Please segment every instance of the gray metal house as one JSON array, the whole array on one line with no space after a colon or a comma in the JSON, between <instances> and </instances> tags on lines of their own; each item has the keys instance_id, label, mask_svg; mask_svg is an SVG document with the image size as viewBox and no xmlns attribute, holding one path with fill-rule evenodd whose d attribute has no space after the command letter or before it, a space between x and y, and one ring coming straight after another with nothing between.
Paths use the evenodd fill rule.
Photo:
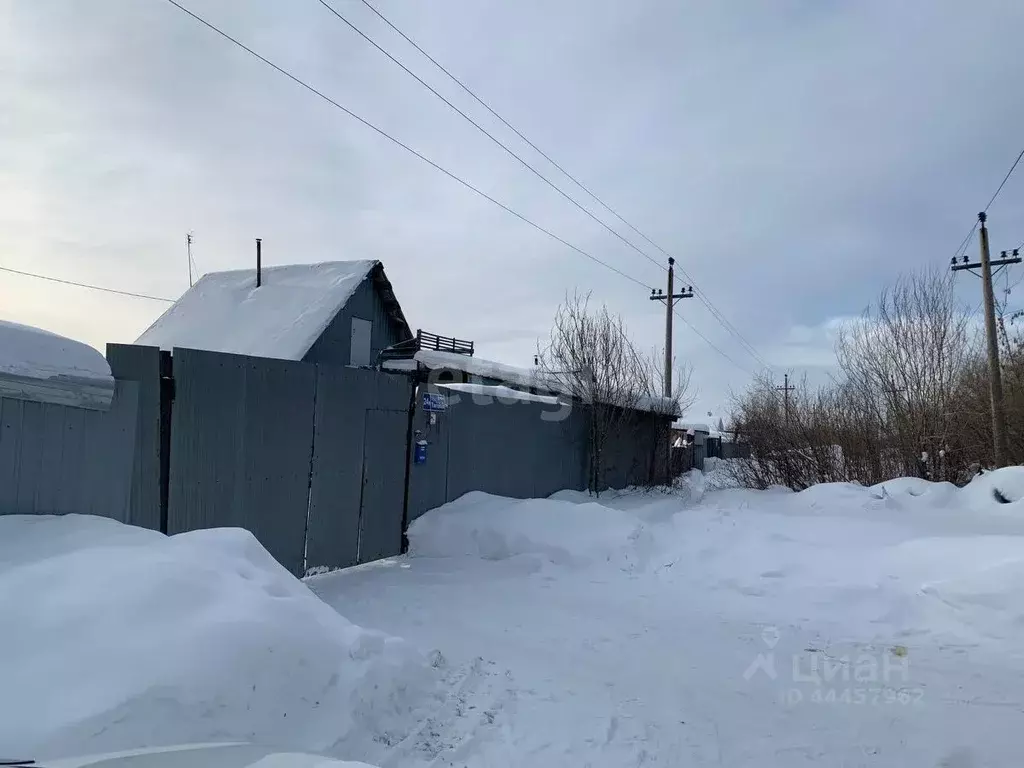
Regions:
<instances>
[{"instance_id":1,"label":"gray metal house","mask_svg":"<svg viewBox=\"0 0 1024 768\"><path fill-rule=\"evenodd\" d=\"M284 266L210 273L202 278L140 336L135 344L171 350L175 347L331 365L369 367L375 365L382 349L413 337L380 261L365 260Z\"/></svg>"}]
</instances>

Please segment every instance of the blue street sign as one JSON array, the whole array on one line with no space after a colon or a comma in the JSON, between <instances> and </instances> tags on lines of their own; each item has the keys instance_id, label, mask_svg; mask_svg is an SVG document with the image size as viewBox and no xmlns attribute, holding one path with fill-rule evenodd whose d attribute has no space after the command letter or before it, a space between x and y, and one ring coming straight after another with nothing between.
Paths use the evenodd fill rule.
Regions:
<instances>
[{"instance_id":1,"label":"blue street sign","mask_svg":"<svg viewBox=\"0 0 1024 768\"><path fill-rule=\"evenodd\" d=\"M426 412L444 412L447 408L447 399L445 395L438 393L423 393L423 410Z\"/></svg>"}]
</instances>

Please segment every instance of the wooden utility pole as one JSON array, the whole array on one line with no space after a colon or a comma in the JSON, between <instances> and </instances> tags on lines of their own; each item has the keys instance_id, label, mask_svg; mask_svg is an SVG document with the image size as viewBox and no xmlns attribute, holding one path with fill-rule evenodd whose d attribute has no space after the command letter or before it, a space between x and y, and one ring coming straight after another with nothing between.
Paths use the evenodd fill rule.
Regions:
<instances>
[{"instance_id":1,"label":"wooden utility pole","mask_svg":"<svg viewBox=\"0 0 1024 768\"><path fill-rule=\"evenodd\" d=\"M973 270L979 267L982 284L989 371L991 409L994 446L994 463L997 468L1005 466L1007 461L1007 447L1006 424L995 313L995 303L993 287L993 263L990 257L988 229L986 225L987 217L984 211L978 214L980 224L979 236L980 252L980 262L970 263L965 255L962 263L957 263L954 256L951 267L952 271L968 270L975 274ZM1010 264L1020 263L1021 259L1015 249L1012 256L1007 256L1007 252L1003 251L1000 258L995 263L997 271Z\"/></svg>"},{"instance_id":2,"label":"wooden utility pole","mask_svg":"<svg viewBox=\"0 0 1024 768\"><path fill-rule=\"evenodd\" d=\"M673 326L673 314L674 300L679 299L692 298L694 294L691 286L677 294L673 293L674 289L674 258L670 257L668 263L667 293L663 294L660 289L656 292L652 289L650 300L659 301L664 300L666 304L665 357L664 366L663 390L665 398L672 398Z\"/></svg>"},{"instance_id":3,"label":"wooden utility pole","mask_svg":"<svg viewBox=\"0 0 1024 768\"><path fill-rule=\"evenodd\" d=\"M788 378L788 373L784 373L784 385L781 387L776 387L776 389L783 392L784 398L785 422L788 426L790 419L790 409L789 392L795 390L795 386L789 385Z\"/></svg>"}]
</instances>

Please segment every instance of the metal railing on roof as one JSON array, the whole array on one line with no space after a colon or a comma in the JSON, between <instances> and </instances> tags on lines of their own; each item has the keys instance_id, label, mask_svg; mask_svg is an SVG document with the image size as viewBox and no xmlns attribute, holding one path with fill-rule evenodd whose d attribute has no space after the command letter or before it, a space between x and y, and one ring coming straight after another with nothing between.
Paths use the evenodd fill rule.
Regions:
<instances>
[{"instance_id":1,"label":"metal railing on roof","mask_svg":"<svg viewBox=\"0 0 1024 768\"><path fill-rule=\"evenodd\" d=\"M474 342L453 337L442 336L434 333L417 329L415 337L394 345L382 351L380 356L381 360L409 359L415 356L416 352L423 350L439 351L469 356L473 356L475 351Z\"/></svg>"}]
</instances>

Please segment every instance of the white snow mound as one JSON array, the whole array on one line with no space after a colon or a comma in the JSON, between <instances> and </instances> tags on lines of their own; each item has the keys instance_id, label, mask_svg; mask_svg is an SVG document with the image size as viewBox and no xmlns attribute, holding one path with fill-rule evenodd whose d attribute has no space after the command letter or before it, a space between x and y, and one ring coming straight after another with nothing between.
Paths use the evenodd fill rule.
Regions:
<instances>
[{"instance_id":1,"label":"white snow mound","mask_svg":"<svg viewBox=\"0 0 1024 768\"><path fill-rule=\"evenodd\" d=\"M990 509L994 506L1001 507L1006 511L1011 510L1016 513L1024 513L1024 504L1019 503L1024 499L1024 467L1014 466L999 469L979 475L961 490L961 496L969 508L975 510ZM993 492L997 491L1011 503L1003 505L997 501Z\"/></svg>"},{"instance_id":2,"label":"white snow mound","mask_svg":"<svg viewBox=\"0 0 1024 768\"><path fill-rule=\"evenodd\" d=\"M652 541L648 530L641 520L629 512L611 508L595 502L580 503L559 499L512 499L479 492L471 492L418 518L409 528L410 554L423 557L470 557L488 560L503 560L525 555L537 556L554 564L578 566L606 562L629 568L645 562L651 551Z\"/></svg>"},{"instance_id":3,"label":"white snow mound","mask_svg":"<svg viewBox=\"0 0 1024 768\"><path fill-rule=\"evenodd\" d=\"M43 757L96 753L180 743L247 741L372 761L411 732L438 691L437 670L403 641L355 626L317 598L309 589L274 561L250 533L239 529L202 530L170 537L99 518L74 515L65 517L0 516L0 677L5 694L0 703L0 745L6 753Z\"/></svg>"}]
</instances>

